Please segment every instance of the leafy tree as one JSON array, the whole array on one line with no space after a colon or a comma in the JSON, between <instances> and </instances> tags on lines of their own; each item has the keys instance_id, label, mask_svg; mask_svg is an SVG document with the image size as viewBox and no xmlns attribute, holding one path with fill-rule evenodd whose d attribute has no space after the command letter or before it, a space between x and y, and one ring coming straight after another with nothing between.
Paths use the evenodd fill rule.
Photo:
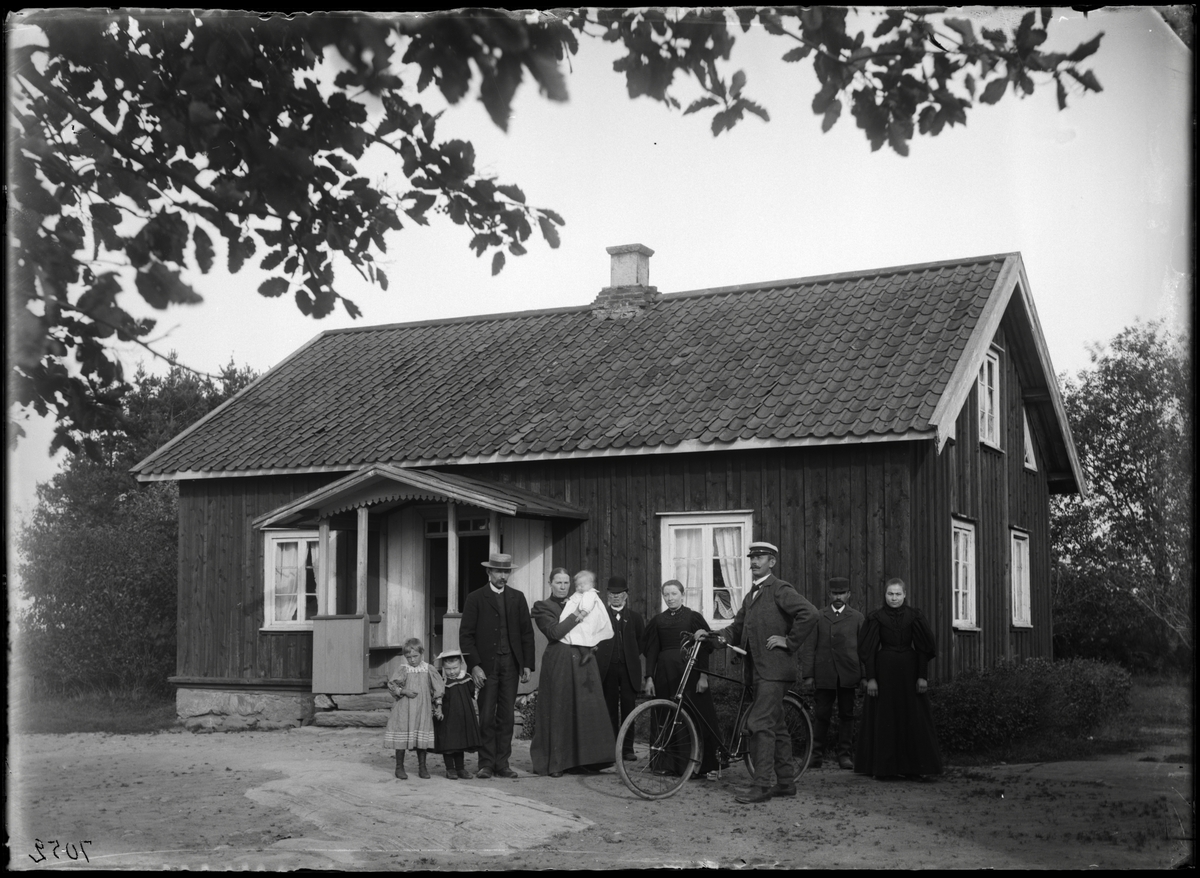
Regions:
<instances>
[{"instance_id":1,"label":"leafy tree","mask_svg":"<svg viewBox=\"0 0 1200 878\"><path fill-rule=\"evenodd\" d=\"M1056 649L1059 653L1118 659L1139 667L1190 656L1194 648L1192 504L1194 463L1193 373L1189 351L1158 324L1136 324L1117 335L1107 347L1092 349L1093 367L1064 382L1064 400L1089 490L1087 498L1055 498L1053 509Z\"/></svg>"},{"instance_id":2,"label":"leafy tree","mask_svg":"<svg viewBox=\"0 0 1200 878\"><path fill-rule=\"evenodd\" d=\"M513 97L527 75L550 101L568 98L562 64L585 36L621 45L627 53L613 64L631 97L647 96L686 114L710 110L714 136L733 127L748 113L767 121L769 112L749 96L743 71L728 72L737 29L760 26L785 44L783 62L811 62L821 85L811 104L827 132L846 105L874 151L885 143L904 156L915 133L933 135L965 121L975 101L993 104L1010 91L1022 98L1053 79L1061 109L1069 91L1100 91L1096 76L1078 66L1099 48L1099 35L1068 53L1043 52L1051 10L1028 11L1017 28L976 31L969 20L898 9L850 15L845 8L747 7L734 10L568 10L551 13L468 12L384 17L347 13L265 18L254 13L54 10L19 15L9 22L42 35L11 52L10 179L13 398L21 408L57 419L53 446L97 452L90 434L116 426L127 385L112 339L145 345L155 321L135 318L123 304L131 290L156 310L201 301L187 278L210 271L221 248L232 273L254 259L272 275L257 290L266 297L290 295L301 312L319 319L340 304L354 317L360 311L335 288L334 259L341 256L361 275L386 290L389 278L375 264L389 233L440 214L466 229L468 246L498 273L508 257L523 255L535 228L553 248L564 220L551 209L529 205L521 188L479 172L471 143L437 138L438 115L414 98L433 84L448 104L457 105L475 87L494 124L506 130ZM396 158L395 189L371 183L359 168L369 150ZM678 78L702 93L684 109L672 90ZM10 420L10 442L23 432Z\"/></svg>"},{"instance_id":3,"label":"leafy tree","mask_svg":"<svg viewBox=\"0 0 1200 878\"><path fill-rule=\"evenodd\" d=\"M30 520L19 532L21 594L28 603L18 620L28 672L46 688L69 691L109 687L119 689L162 689L174 669L177 574L177 486L173 483L137 484L128 467L242 388L255 375L230 363L215 382L177 367L161 378L139 371L121 406L126 430L94 436L101 460L78 454L69 455L64 470L37 488L38 501Z\"/></svg>"}]
</instances>

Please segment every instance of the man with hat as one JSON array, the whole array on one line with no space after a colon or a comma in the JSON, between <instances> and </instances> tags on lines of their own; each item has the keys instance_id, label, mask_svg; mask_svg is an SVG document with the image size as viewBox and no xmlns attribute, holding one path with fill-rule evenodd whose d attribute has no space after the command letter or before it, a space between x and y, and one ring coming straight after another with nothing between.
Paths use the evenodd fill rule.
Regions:
<instances>
[{"instance_id":1,"label":"man with hat","mask_svg":"<svg viewBox=\"0 0 1200 878\"><path fill-rule=\"evenodd\" d=\"M797 653L817 621L817 610L789 583L779 579L772 572L778 561L778 548L769 542L752 542L748 550L753 584L730 626L712 636L746 650L744 677L754 688L754 698L746 720L755 772L752 787L735 798L740 803L755 804L777 797L796 796L796 789L791 737L785 721L783 706L784 697L797 678Z\"/></svg>"},{"instance_id":2,"label":"man with hat","mask_svg":"<svg viewBox=\"0 0 1200 878\"><path fill-rule=\"evenodd\" d=\"M805 641L801 650L802 678L806 687L815 686L816 725L814 751L809 767L818 768L822 763L835 700L838 708L839 732L836 753L838 764L843 769L854 769L852 758L855 693L863 678L863 667L858 650L859 636L865 620L862 613L849 606L850 582L847 578L835 577L828 581L828 592L832 603L820 611L817 627Z\"/></svg>"},{"instance_id":3,"label":"man with hat","mask_svg":"<svg viewBox=\"0 0 1200 878\"><path fill-rule=\"evenodd\" d=\"M476 589L468 594L464 603L460 627L460 647L466 655L471 674L479 691L478 700L481 740L477 778L486 779L494 775L509 778L518 776L510 767L516 693L519 682L527 682L535 666L535 642L528 604L523 593L507 586L513 568L512 555L493 553L483 565L487 570L489 587Z\"/></svg>"},{"instance_id":4,"label":"man with hat","mask_svg":"<svg viewBox=\"0 0 1200 878\"><path fill-rule=\"evenodd\" d=\"M642 661L640 645L644 632L644 619L636 612L627 606L628 586L624 577L614 576L607 581L607 608L614 636L599 643L596 653L607 705L615 736L626 717L632 712L642 676ZM625 750L621 757L626 760L636 760L633 750L633 735L625 738Z\"/></svg>"}]
</instances>

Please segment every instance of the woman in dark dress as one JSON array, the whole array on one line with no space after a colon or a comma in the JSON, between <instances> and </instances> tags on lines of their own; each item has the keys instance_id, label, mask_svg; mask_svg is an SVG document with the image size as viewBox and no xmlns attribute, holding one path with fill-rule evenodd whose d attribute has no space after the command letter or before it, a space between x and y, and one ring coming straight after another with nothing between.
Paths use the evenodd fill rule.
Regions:
<instances>
[{"instance_id":1,"label":"woman in dark dress","mask_svg":"<svg viewBox=\"0 0 1200 878\"><path fill-rule=\"evenodd\" d=\"M532 620L547 638L539 680L534 731L530 752L534 773L558 778L566 771L592 773L613 765L615 742L597 662L593 660L591 648L572 646L561 642L562 638L587 616L583 609L559 622L570 589L571 577L564 568L555 568L550 577L551 597L535 603L531 611ZM589 571L580 571L577 576L595 576Z\"/></svg>"},{"instance_id":2,"label":"woman in dark dress","mask_svg":"<svg viewBox=\"0 0 1200 878\"><path fill-rule=\"evenodd\" d=\"M855 759L855 772L878 777L899 775L912 776L941 774L942 761L934 729L930 704L927 695L927 665L936 654L934 636L923 614L906 603L906 587L902 579L888 579L885 595L885 605L868 615L859 640L859 650L867 681L867 692Z\"/></svg>"},{"instance_id":3,"label":"woman in dark dress","mask_svg":"<svg viewBox=\"0 0 1200 878\"><path fill-rule=\"evenodd\" d=\"M663 584L661 593L668 608L651 619L646 625L642 649L646 662L645 693L652 697L674 699L682 676L685 660L680 649L681 634L711 630L703 615L683 605L683 585L677 580L669 580ZM694 717L703 717L712 729L719 731L718 721L708 688L707 669L711 646L704 644L685 689L684 706ZM718 769L716 738L700 720L696 718L695 723L703 745L700 765L691 778L701 780L706 779L709 772ZM662 766L662 770L681 773L685 765L677 763Z\"/></svg>"}]
</instances>

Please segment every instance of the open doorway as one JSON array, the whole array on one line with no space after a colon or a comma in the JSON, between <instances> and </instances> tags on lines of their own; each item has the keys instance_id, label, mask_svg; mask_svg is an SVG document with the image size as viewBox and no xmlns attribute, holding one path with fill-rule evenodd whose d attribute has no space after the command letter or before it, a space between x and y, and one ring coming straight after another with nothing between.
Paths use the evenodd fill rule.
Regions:
<instances>
[{"instance_id":1,"label":"open doorway","mask_svg":"<svg viewBox=\"0 0 1200 878\"><path fill-rule=\"evenodd\" d=\"M448 570L446 520L426 522L426 565L430 615L429 629L432 633L431 649L441 650L443 631L443 619L448 609ZM464 518L459 520L458 561L458 585L457 608L461 611L468 593L487 584L486 570L481 565L489 559L490 541L487 518Z\"/></svg>"}]
</instances>

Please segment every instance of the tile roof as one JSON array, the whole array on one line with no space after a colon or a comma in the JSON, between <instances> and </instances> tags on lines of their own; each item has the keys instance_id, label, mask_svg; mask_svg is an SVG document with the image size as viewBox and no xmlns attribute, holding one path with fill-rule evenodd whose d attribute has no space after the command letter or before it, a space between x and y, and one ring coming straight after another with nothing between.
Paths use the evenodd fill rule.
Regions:
<instances>
[{"instance_id":1,"label":"tile roof","mask_svg":"<svg viewBox=\"0 0 1200 878\"><path fill-rule=\"evenodd\" d=\"M1007 261L1020 256L1003 255L665 295L630 318L602 319L590 306L330 331L318 336L224 405L136 466L141 477L313 469L353 469L370 463L429 464L462 460L590 453L631 453L736 442L790 445L806 440L857 441L931 430L930 420Z\"/></svg>"}]
</instances>

